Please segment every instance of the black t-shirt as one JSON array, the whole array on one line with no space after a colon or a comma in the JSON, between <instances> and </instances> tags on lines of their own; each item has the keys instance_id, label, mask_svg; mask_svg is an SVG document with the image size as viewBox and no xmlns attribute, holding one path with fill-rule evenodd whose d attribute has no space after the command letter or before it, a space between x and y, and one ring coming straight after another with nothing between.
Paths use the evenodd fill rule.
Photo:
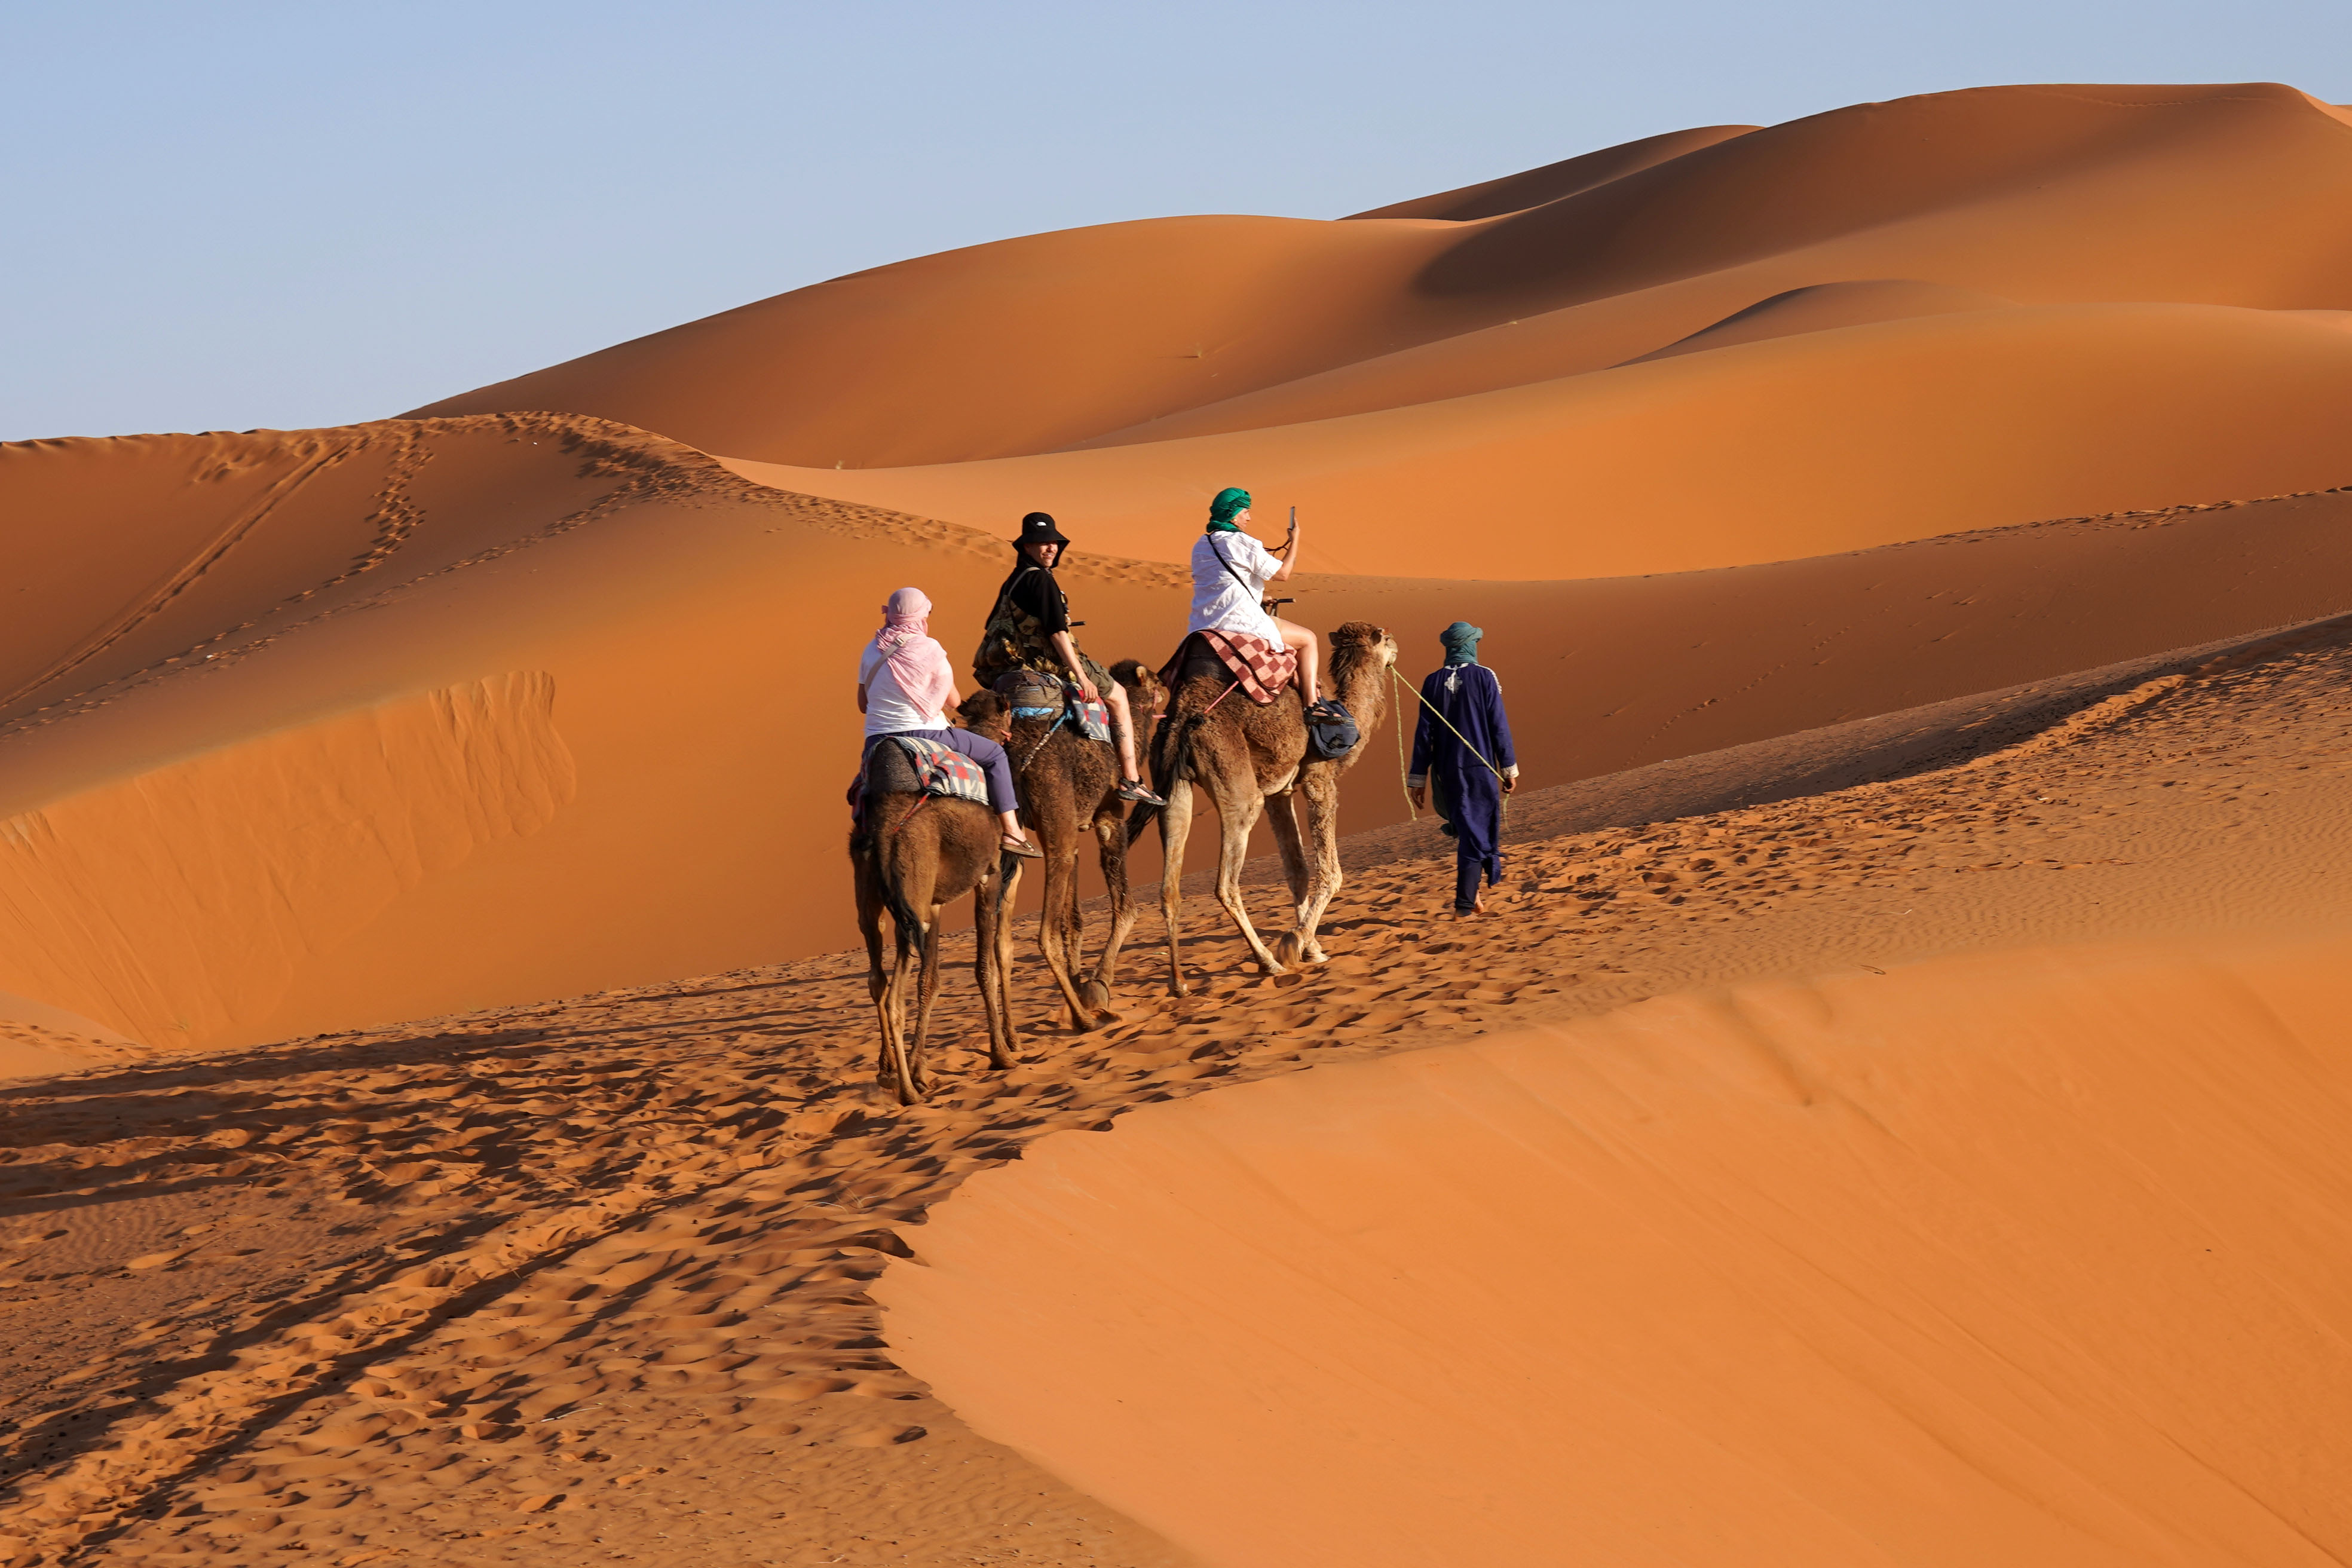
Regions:
<instances>
[{"instance_id":1,"label":"black t-shirt","mask_svg":"<svg viewBox=\"0 0 2352 1568\"><path fill-rule=\"evenodd\" d=\"M1000 590L1011 603L1037 619L1045 635L1049 636L1071 629L1066 598L1050 569L1024 559Z\"/></svg>"}]
</instances>

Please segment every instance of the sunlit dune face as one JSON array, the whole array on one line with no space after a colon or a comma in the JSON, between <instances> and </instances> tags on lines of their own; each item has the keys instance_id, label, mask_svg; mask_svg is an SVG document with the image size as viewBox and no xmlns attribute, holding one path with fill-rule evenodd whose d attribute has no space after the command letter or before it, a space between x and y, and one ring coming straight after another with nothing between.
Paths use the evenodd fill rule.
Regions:
<instances>
[{"instance_id":1,"label":"sunlit dune face","mask_svg":"<svg viewBox=\"0 0 2352 1568\"><path fill-rule=\"evenodd\" d=\"M969 1184L911 1236L922 1266L896 1266L879 1285L893 1353L975 1423L1219 1565L1610 1563L1631 1565L2297 1563L2352 1550L2341 1413L2352 1393L2352 1168L2339 1133L2352 1101L2352 938L2264 952L2031 951L1644 1005L1582 1026L1306 1072L1131 1113L1106 1134L1061 1133Z\"/></svg>"}]
</instances>

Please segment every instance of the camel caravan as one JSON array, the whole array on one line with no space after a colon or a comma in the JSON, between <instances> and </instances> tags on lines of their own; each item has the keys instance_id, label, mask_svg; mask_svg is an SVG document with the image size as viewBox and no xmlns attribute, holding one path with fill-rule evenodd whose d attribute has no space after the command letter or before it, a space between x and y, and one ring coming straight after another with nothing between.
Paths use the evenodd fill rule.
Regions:
<instances>
[{"instance_id":1,"label":"camel caravan","mask_svg":"<svg viewBox=\"0 0 2352 1568\"><path fill-rule=\"evenodd\" d=\"M1385 713L1399 648L1387 630L1358 621L1336 628L1327 671L1316 634L1276 616L1266 589L1291 577L1298 558L1296 512L1283 545L1270 549L1249 534L1250 495L1234 488L1218 494L1192 555L1193 597L1187 637L1159 670L1128 658L1106 670L1080 649L1054 568L1069 542L1047 513L1024 518L1014 568L998 592L973 661L974 691L963 695L943 647L929 635L929 600L913 587L893 594L861 660L857 700L866 721L864 764L851 788L850 859L881 1037L877 1077L905 1104L926 1099L933 1087L923 1058L940 963L940 918L957 900L974 899L977 976L993 1068L1014 1064L1010 986L1013 898L1027 860L1044 861L1039 948L1068 1028L1083 1032L1118 1021L1111 1003L1118 957L1139 915L1125 873L1128 849L1157 820L1163 846L1161 900L1171 994L1187 993L1181 950L1181 868L1196 807L1205 796L1219 823L1216 896L1264 974L1324 960L1317 927L1341 882L1338 844L1338 784ZM1476 888L1499 877L1498 818L1481 806L1515 788L1517 774L1493 672L1476 669L1475 626L1447 629L1447 667L1423 682L1411 786L1417 801L1428 784L1466 860L1454 907L1463 915L1483 912ZM1253 925L1240 890L1250 833L1263 813L1281 855L1293 908L1292 926L1269 944ZM1091 837L1111 904L1110 928L1090 971L1085 967L1077 856ZM880 924L887 910L895 930L895 960L886 966Z\"/></svg>"}]
</instances>

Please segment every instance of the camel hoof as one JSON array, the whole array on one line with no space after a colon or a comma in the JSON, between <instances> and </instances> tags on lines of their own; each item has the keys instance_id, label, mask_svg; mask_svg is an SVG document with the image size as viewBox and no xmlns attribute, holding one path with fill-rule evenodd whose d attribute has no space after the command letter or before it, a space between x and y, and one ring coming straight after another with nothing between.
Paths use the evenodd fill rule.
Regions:
<instances>
[{"instance_id":1,"label":"camel hoof","mask_svg":"<svg viewBox=\"0 0 2352 1568\"><path fill-rule=\"evenodd\" d=\"M1301 949L1298 938L1295 933L1284 933L1277 937L1272 945L1272 951L1281 966L1296 966L1300 961ZM1282 973L1282 968L1276 968L1269 973Z\"/></svg>"}]
</instances>

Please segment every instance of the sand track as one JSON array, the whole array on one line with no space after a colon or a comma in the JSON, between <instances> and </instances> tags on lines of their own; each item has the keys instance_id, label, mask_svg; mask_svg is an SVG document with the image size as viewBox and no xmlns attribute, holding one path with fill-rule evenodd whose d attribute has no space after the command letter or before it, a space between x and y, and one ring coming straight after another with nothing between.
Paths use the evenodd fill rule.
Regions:
<instances>
[{"instance_id":1,"label":"sand track","mask_svg":"<svg viewBox=\"0 0 2352 1568\"><path fill-rule=\"evenodd\" d=\"M1334 1061L1607 1012L1628 1002L1751 976L1893 964L1910 954L2055 938L2145 938L2328 920L2327 887L2349 861L2352 662L2336 627L2252 663L2224 661L2106 723L1881 787L1523 844L1494 918L1433 925L1432 867L1404 860L1354 876L1336 908L1333 964L1267 983L1235 973L1230 941L1202 945L1203 994L1172 1005L1131 984L1127 1024L1087 1041L1034 1030L1042 991L1022 977L1034 1065L1001 1079L971 1076L974 1008L950 982L947 1091L935 1106L899 1111L873 1092L863 980L843 959L26 1086L10 1107L0 1186L16 1263L5 1310L37 1315L60 1353L12 1394L12 1499L0 1527L54 1561L207 1561L299 1540L341 1559L457 1562L569 1547L724 1562L951 1561L1021 1545L1024 1561L1174 1562L1169 1548L972 1435L893 1364L865 1286L933 1203L1047 1131L1100 1126L1124 1108ZM100 1221L120 1242L44 1264ZM241 1231L270 1237L257 1262L237 1256Z\"/></svg>"}]
</instances>

